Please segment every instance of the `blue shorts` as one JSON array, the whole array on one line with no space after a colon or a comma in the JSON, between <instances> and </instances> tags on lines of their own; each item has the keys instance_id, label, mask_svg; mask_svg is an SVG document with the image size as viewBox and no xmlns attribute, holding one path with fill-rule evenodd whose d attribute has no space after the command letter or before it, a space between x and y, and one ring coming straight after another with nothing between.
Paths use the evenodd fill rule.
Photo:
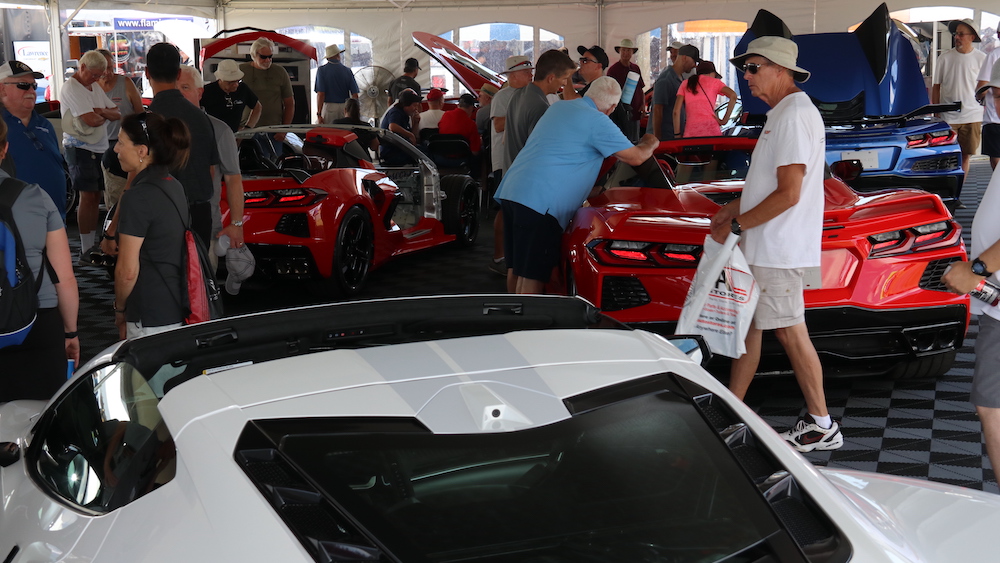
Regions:
<instances>
[{"instance_id":1,"label":"blue shorts","mask_svg":"<svg viewBox=\"0 0 1000 563\"><path fill-rule=\"evenodd\" d=\"M72 187L81 192L98 192L103 190L103 172L101 168L103 153L95 153L85 149L74 147L66 147L66 158L72 181Z\"/></svg>"},{"instance_id":2,"label":"blue shorts","mask_svg":"<svg viewBox=\"0 0 1000 563\"><path fill-rule=\"evenodd\" d=\"M500 200L503 215L504 235L504 256L508 268L512 268L515 276L548 283L552 272L560 261L563 230L556 218L548 214L541 214L521 204L506 200Z\"/></svg>"}]
</instances>

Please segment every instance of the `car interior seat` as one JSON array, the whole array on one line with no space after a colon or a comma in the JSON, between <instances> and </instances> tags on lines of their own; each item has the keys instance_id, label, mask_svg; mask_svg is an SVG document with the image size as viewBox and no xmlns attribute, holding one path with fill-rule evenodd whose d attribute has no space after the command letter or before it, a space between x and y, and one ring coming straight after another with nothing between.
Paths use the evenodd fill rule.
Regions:
<instances>
[{"instance_id":1,"label":"car interior seat","mask_svg":"<svg viewBox=\"0 0 1000 563\"><path fill-rule=\"evenodd\" d=\"M469 165L474 156L468 142L462 135L454 134L443 134L439 133L429 138L427 145L428 153L438 166L449 168L459 168L470 169Z\"/></svg>"}]
</instances>

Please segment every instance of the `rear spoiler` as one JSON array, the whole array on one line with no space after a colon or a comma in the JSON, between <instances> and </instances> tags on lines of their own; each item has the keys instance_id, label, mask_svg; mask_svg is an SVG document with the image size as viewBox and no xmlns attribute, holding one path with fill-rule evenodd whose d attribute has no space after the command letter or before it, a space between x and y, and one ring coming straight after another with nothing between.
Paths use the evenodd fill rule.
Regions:
<instances>
[{"instance_id":1,"label":"rear spoiler","mask_svg":"<svg viewBox=\"0 0 1000 563\"><path fill-rule=\"evenodd\" d=\"M944 104L931 104L925 105L900 116L867 116L861 119L841 120L843 121L824 120L824 124L828 126L835 125L851 125L884 124L896 123L901 125L914 118L924 115L956 111L961 111L961 101ZM762 126L766 120L766 115L754 114L744 114L741 124L751 126Z\"/></svg>"}]
</instances>

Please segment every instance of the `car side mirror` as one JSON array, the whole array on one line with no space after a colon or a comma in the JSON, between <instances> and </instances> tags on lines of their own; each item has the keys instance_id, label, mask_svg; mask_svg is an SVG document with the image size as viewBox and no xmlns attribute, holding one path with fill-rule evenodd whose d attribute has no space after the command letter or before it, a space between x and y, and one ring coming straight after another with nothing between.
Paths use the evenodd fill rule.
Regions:
<instances>
[{"instance_id":1,"label":"car side mirror","mask_svg":"<svg viewBox=\"0 0 1000 563\"><path fill-rule=\"evenodd\" d=\"M858 178L863 171L863 166L859 160L842 160L833 163L830 167L831 173L845 182L851 182Z\"/></svg>"},{"instance_id":2,"label":"car side mirror","mask_svg":"<svg viewBox=\"0 0 1000 563\"><path fill-rule=\"evenodd\" d=\"M7 467L17 462L21 458L19 445L15 442L0 442L0 467Z\"/></svg>"}]
</instances>

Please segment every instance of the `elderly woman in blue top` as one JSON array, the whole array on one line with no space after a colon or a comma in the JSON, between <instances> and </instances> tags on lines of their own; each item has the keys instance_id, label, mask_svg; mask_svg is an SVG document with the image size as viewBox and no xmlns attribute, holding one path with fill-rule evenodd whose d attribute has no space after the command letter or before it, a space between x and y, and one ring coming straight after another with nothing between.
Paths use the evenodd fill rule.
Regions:
<instances>
[{"instance_id":1,"label":"elderly woman in blue top","mask_svg":"<svg viewBox=\"0 0 1000 563\"><path fill-rule=\"evenodd\" d=\"M657 137L647 134L634 146L608 117L618 104L622 89L612 77L600 77L592 82L584 98L554 103L541 118L503 179L494 198L501 204L504 220L504 250L508 268L507 290L513 293L541 293L559 259L563 232L576 211L592 191L603 160L611 154L630 165L638 165L650 158L658 144Z\"/></svg>"}]
</instances>

